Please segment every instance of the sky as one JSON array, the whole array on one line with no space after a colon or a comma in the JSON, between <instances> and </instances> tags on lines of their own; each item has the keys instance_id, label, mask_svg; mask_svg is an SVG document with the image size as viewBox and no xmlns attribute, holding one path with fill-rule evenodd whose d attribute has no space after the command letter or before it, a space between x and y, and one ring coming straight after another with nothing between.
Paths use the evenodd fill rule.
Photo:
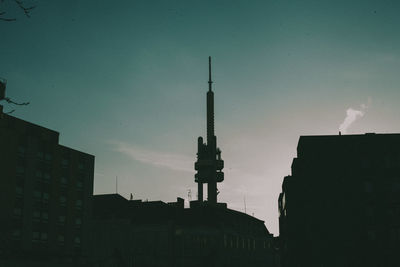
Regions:
<instances>
[{"instance_id":1,"label":"sky","mask_svg":"<svg viewBox=\"0 0 400 267\"><path fill-rule=\"evenodd\" d=\"M7 96L17 101L30 101L30 105L16 108L14 116L60 132L60 144L95 155L94 194L115 193L118 176L118 192L128 199L131 192L135 199L173 201L178 197L195 200L197 189L194 178L198 136L206 136L206 98L208 73L208 56L212 56L215 99L215 129L225 166L225 181L219 185L218 201L228 203L229 208L246 212L264 221L270 232L279 235L277 201L284 176L290 175L299 136L305 135L356 134L370 132L383 133L400 132L400 31L400 1L386 1L267 0L261 1L127 0L111 1L45 0L25 1L36 5L29 19L9 0L0 7L18 20L11 22L0 21L0 77L7 79ZM6 112L14 107L3 104Z\"/></svg>"}]
</instances>

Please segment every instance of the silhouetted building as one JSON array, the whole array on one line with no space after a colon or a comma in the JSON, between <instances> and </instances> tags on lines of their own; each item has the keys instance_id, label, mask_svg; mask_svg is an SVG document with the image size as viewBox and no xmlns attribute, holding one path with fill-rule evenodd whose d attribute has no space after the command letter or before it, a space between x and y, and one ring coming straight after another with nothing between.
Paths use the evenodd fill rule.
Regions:
<instances>
[{"instance_id":1,"label":"silhouetted building","mask_svg":"<svg viewBox=\"0 0 400 267\"><path fill-rule=\"evenodd\" d=\"M273 236L269 232L262 221L246 214L225 208L221 206L209 205L193 201L190 208L184 208L184 200L179 198L177 202L169 203L158 201L143 202L139 200L128 200L116 194L108 195L94 195L93 200L93 218L91 226L92 232L91 241L93 245L91 252L93 266L103 267L114 266L274 266Z\"/></svg>"},{"instance_id":2,"label":"silhouetted building","mask_svg":"<svg viewBox=\"0 0 400 267\"><path fill-rule=\"evenodd\" d=\"M280 246L282 267L327 266L400 266L400 177L400 134L366 134L362 135L313 136L301 136L297 148L297 155L292 164L292 175L285 177L282 186L282 192L279 197Z\"/></svg>"},{"instance_id":3,"label":"silhouetted building","mask_svg":"<svg viewBox=\"0 0 400 267\"><path fill-rule=\"evenodd\" d=\"M116 266L173 266L171 263L173 259L172 249L173 241L171 240L172 232L172 221L175 216L174 213L177 209L177 205L169 205L161 201L143 202L140 200L128 200L117 194L111 194L107 195L97 195L93 196L93 218L91 224L91 245L90 255L93 266L101 267Z\"/></svg>"},{"instance_id":4,"label":"silhouetted building","mask_svg":"<svg viewBox=\"0 0 400 267\"><path fill-rule=\"evenodd\" d=\"M58 144L59 138L59 133L3 113L0 106L0 203L0 266L13 263L28 267L32 263L36 263L42 266L55 266L59 263L73 262L81 258L85 252L86 236L91 207L91 198L93 191L94 156L81 152L72 149Z\"/></svg>"}]
</instances>

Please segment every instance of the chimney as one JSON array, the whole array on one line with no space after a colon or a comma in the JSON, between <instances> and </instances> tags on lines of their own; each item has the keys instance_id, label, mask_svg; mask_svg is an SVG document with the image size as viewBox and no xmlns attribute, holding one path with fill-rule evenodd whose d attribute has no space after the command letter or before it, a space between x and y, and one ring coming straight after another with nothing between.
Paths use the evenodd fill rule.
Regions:
<instances>
[{"instance_id":1,"label":"chimney","mask_svg":"<svg viewBox=\"0 0 400 267\"><path fill-rule=\"evenodd\" d=\"M184 209L184 199L179 197L177 197L176 207L180 209Z\"/></svg>"}]
</instances>

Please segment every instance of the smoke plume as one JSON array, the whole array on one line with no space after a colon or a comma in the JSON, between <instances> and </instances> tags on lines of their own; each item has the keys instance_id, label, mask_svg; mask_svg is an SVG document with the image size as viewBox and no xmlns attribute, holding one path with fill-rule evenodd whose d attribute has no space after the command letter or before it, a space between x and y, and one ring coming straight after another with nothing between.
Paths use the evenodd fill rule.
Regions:
<instances>
[{"instance_id":1,"label":"smoke plume","mask_svg":"<svg viewBox=\"0 0 400 267\"><path fill-rule=\"evenodd\" d=\"M356 110L352 108L348 108L346 112L346 117L343 122L339 127L340 132L345 133L346 133L348 128L359 118L363 117L365 113L363 110ZM362 109L365 109L366 107L365 105L361 105Z\"/></svg>"}]
</instances>

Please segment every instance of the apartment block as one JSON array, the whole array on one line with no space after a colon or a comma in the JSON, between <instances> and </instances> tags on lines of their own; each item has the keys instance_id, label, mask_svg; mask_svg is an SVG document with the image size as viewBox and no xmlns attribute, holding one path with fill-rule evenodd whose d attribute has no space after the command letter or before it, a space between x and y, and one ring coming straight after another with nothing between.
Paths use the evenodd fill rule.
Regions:
<instances>
[{"instance_id":1,"label":"apartment block","mask_svg":"<svg viewBox=\"0 0 400 267\"><path fill-rule=\"evenodd\" d=\"M0 105L0 260L18 260L51 262L72 261L85 256L85 246L86 236L91 207L91 196L93 192L94 156L73 149L59 144L59 133L3 113Z\"/></svg>"}]
</instances>

